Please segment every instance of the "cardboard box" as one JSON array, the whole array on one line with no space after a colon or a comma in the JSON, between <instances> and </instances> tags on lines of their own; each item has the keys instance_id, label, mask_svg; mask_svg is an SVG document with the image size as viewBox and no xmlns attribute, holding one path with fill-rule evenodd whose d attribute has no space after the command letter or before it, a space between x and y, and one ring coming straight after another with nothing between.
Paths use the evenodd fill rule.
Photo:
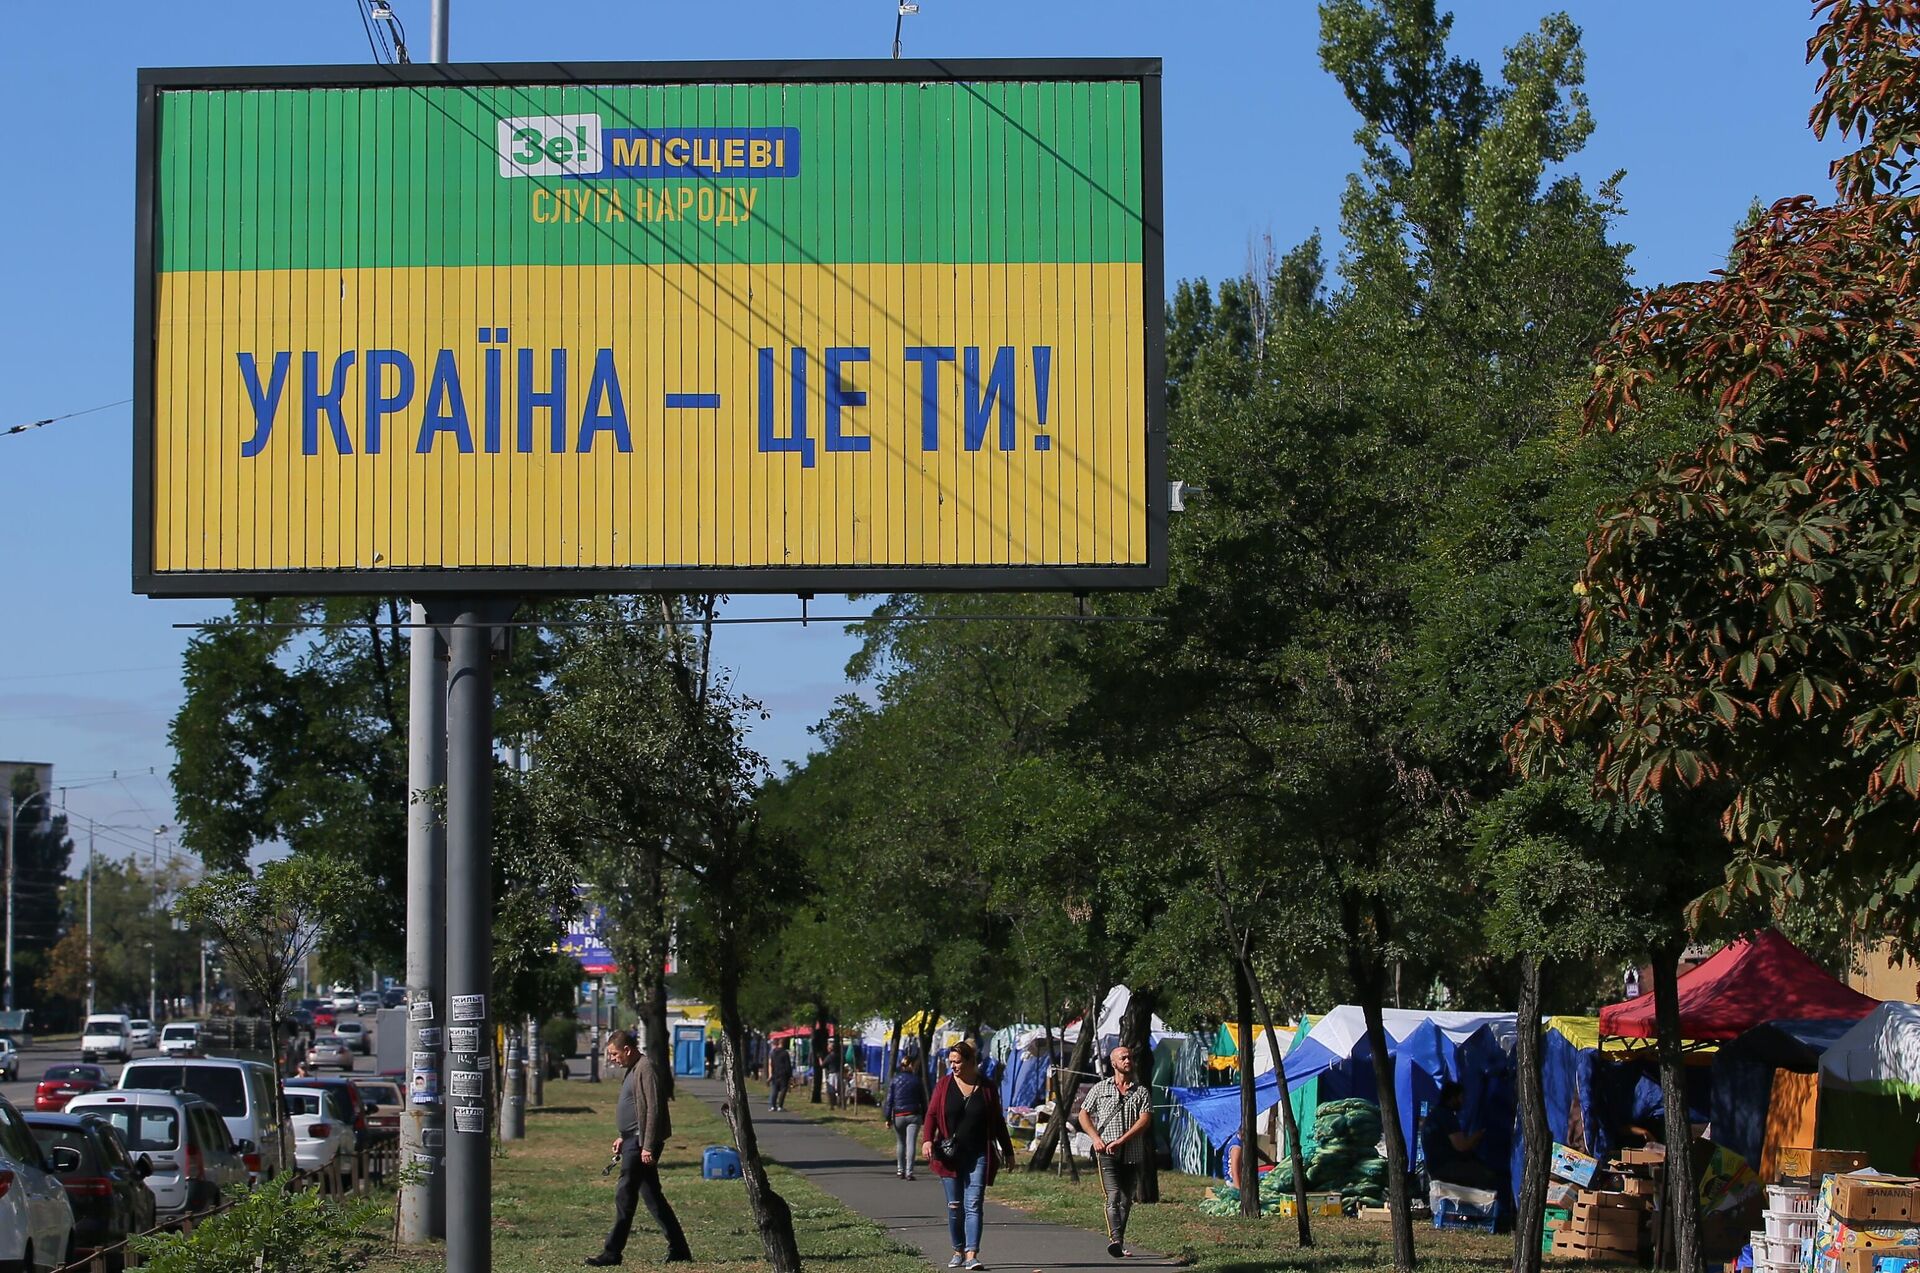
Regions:
<instances>
[{"instance_id":1,"label":"cardboard box","mask_svg":"<svg viewBox=\"0 0 1920 1273\"><path fill-rule=\"evenodd\" d=\"M1920 1268L1920 1246L1877 1250L1849 1250L1842 1253L1835 1264L1836 1273L1906 1273L1903 1263L1912 1268Z\"/></svg>"},{"instance_id":2,"label":"cardboard box","mask_svg":"<svg viewBox=\"0 0 1920 1273\"><path fill-rule=\"evenodd\" d=\"M1576 1217L1584 1210L1609 1209L1643 1211L1649 1208L1650 1200L1646 1197L1619 1192L1580 1190L1574 1209Z\"/></svg>"},{"instance_id":3,"label":"cardboard box","mask_svg":"<svg viewBox=\"0 0 1920 1273\"><path fill-rule=\"evenodd\" d=\"M1561 1182L1549 1183L1546 1196L1547 1206L1554 1207L1571 1208L1578 1199L1581 1189L1577 1185Z\"/></svg>"},{"instance_id":4,"label":"cardboard box","mask_svg":"<svg viewBox=\"0 0 1920 1273\"><path fill-rule=\"evenodd\" d=\"M1584 1186L1591 1184L1600 1166L1596 1158L1557 1143L1552 1146L1550 1172L1556 1178Z\"/></svg>"},{"instance_id":5,"label":"cardboard box","mask_svg":"<svg viewBox=\"0 0 1920 1273\"><path fill-rule=\"evenodd\" d=\"M1580 1260L1623 1260L1637 1257L1640 1247L1638 1237L1620 1239L1582 1235L1572 1230L1562 1230L1557 1233L1553 1245L1553 1254L1558 1257Z\"/></svg>"},{"instance_id":6,"label":"cardboard box","mask_svg":"<svg viewBox=\"0 0 1920 1273\"><path fill-rule=\"evenodd\" d=\"M1649 1206L1659 1195L1660 1183L1650 1178L1626 1177L1621 1182L1621 1194L1645 1200Z\"/></svg>"},{"instance_id":7,"label":"cardboard box","mask_svg":"<svg viewBox=\"0 0 1920 1273\"><path fill-rule=\"evenodd\" d=\"M1307 1197L1308 1213L1309 1217L1330 1218L1343 1215L1343 1204L1340 1194L1309 1193ZM1290 1196L1281 1198L1279 1206L1279 1214L1281 1218L1290 1219L1295 1217L1295 1200Z\"/></svg>"},{"instance_id":8,"label":"cardboard box","mask_svg":"<svg viewBox=\"0 0 1920 1273\"><path fill-rule=\"evenodd\" d=\"M1778 1182L1791 1181L1817 1183L1821 1177L1830 1174L1842 1174L1857 1171L1868 1166L1868 1155L1859 1151L1820 1149L1808 1147L1786 1147L1778 1150L1777 1165Z\"/></svg>"},{"instance_id":9,"label":"cardboard box","mask_svg":"<svg viewBox=\"0 0 1920 1273\"><path fill-rule=\"evenodd\" d=\"M1829 1196L1833 1214L1844 1221L1871 1224L1895 1223L1914 1219L1916 1215L1916 1193L1920 1191L1920 1180L1902 1177L1839 1174L1834 1176Z\"/></svg>"},{"instance_id":10,"label":"cardboard box","mask_svg":"<svg viewBox=\"0 0 1920 1273\"><path fill-rule=\"evenodd\" d=\"M1653 1144L1641 1148L1625 1149L1620 1152L1617 1161L1626 1166L1645 1166L1664 1165L1666 1158L1665 1145Z\"/></svg>"},{"instance_id":11,"label":"cardboard box","mask_svg":"<svg viewBox=\"0 0 1920 1273\"><path fill-rule=\"evenodd\" d=\"M1583 1222L1577 1219L1554 1231L1556 1242L1562 1238L1587 1245L1605 1247L1611 1249L1638 1250L1646 1237L1647 1230L1639 1223L1599 1222Z\"/></svg>"}]
</instances>

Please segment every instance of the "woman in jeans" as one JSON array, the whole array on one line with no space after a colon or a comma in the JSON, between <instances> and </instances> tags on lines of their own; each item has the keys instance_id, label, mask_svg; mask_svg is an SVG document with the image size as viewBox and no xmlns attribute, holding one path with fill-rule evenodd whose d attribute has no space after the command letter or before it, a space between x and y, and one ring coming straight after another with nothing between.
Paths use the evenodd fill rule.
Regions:
<instances>
[{"instance_id":1,"label":"woman in jeans","mask_svg":"<svg viewBox=\"0 0 1920 1273\"><path fill-rule=\"evenodd\" d=\"M985 1269L979 1258L985 1188L990 1185L1002 1160L1011 1168L1015 1154L998 1093L981 1075L974 1047L963 1041L947 1051L947 1073L934 1088L928 1108L924 1137L928 1159L946 1194L950 1235L954 1252L948 1268Z\"/></svg>"},{"instance_id":2,"label":"woman in jeans","mask_svg":"<svg viewBox=\"0 0 1920 1273\"><path fill-rule=\"evenodd\" d=\"M888 1088L883 1115L896 1134L896 1177L911 1181L914 1177L914 1167L919 1139L919 1133L925 1117L926 1095L918 1070L918 1057L913 1053L901 1057Z\"/></svg>"}]
</instances>

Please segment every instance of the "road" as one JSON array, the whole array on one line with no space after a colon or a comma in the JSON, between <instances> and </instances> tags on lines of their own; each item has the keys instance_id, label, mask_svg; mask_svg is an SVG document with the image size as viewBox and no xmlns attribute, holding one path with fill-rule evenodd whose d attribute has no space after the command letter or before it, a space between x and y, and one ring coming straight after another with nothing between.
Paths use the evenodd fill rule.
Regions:
<instances>
[{"instance_id":1,"label":"road","mask_svg":"<svg viewBox=\"0 0 1920 1273\"><path fill-rule=\"evenodd\" d=\"M0 1094L22 1112L32 1112L36 1085L50 1066L81 1062L79 1043L75 1041L53 1043L39 1042L21 1051L20 1080L0 1083ZM373 1057L377 1051L374 1018L370 1015L365 1017L369 1038L369 1054L355 1056L353 1074L372 1075L377 1070ZM117 1085L122 1067L119 1063L103 1063L111 1083ZM135 1060L161 1055L157 1049L138 1048L134 1053ZM329 1076L343 1072L327 1067L318 1073Z\"/></svg>"}]
</instances>

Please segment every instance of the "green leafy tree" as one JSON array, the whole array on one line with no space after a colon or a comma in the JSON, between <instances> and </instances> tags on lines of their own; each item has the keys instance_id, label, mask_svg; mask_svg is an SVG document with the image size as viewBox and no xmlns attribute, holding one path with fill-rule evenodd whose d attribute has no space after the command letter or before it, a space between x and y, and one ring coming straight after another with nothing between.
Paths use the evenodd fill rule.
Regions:
<instances>
[{"instance_id":1,"label":"green leafy tree","mask_svg":"<svg viewBox=\"0 0 1920 1273\"><path fill-rule=\"evenodd\" d=\"M181 891L173 912L193 928L208 934L218 942L227 971L260 1014L266 1017L276 1040L299 973L316 946L328 936L328 924L365 903L366 883L342 863L297 855L263 864L257 871L220 871Z\"/></svg>"},{"instance_id":2,"label":"green leafy tree","mask_svg":"<svg viewBox=\"0 0 1920 1273\"><path fill-rule=\"evenodd\" d=\"M151 973L159 997L174 998L193 993L197 987L198 966L197 933L176 926L164 901L189 884L187 875L177 867L163 866L157 876L142 870L136 862L96 858L93 868L93 933L91 966L97 1004L109 1010L124 1005L144 1013ZM62 890L63 935L49 952L37 986L45 996L84 1008L88 995L89 964L86 924L86 881L72 880Z\"/></svg>"}]
</instances>

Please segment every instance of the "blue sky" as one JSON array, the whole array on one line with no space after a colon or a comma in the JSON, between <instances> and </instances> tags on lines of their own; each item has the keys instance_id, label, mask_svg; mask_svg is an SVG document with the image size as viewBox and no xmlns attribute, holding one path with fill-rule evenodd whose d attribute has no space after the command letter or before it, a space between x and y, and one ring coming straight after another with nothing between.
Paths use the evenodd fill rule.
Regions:
<instances>
[{"instance_id":1,"label":"blue sky","mask_svg":"<svg viewBox=\"0 0 1920 1273\"><path fill-rule=\"evenodd\" d=\"M371 57L351 0L191 5L101 2L81 6L17 4L0 17L0 114L12 128L0 214L0 427L126 399L131 377L134 77L138 66L362 62ZM11 551L0 570L11 603L0 644L0 758L54 762L73 811L120 829L102 833L101 850L123 853L172 818L167 722L180 701L179 656L190 634L178 627L222 613L220 602L154 602L130 594L130 411L121 406L0 440ZM1230 3L926 0L904 26L908 56L1158 55L1164 58L1167 277L1237 274L1262 235L1284 249L1318 228L1332 234L1345 175L1356 165L1352 111L1317 63L1315 7L1302 0ZM1584 32L1596 135L1573 166L1591 181L1625 168L1625 238L1642 284L1700 277L1723 263L1728 233L1752 199L1827 192L1826 155L1804 127L1816 76L1803 59L1811 6L1798 0L1687 0L1686 4L1583 0L1564 6ZM452 0L454 60L885 57L894 31L892 4L742 1L661 7L611 0ZM809 727L842 689L850 644L835 626L734 628L723 635L722 657L772 714L755 741L776 762L804 756ZM1496 74L1503 48L1535 24L1546 6L1503 0L1459 4L1454 46ZM393 0L425 60L427 0ZM733 613L796 614L791 598L742 600ZM814 612L848 608L822 597Z\"/></svg>"}]
</instances>

